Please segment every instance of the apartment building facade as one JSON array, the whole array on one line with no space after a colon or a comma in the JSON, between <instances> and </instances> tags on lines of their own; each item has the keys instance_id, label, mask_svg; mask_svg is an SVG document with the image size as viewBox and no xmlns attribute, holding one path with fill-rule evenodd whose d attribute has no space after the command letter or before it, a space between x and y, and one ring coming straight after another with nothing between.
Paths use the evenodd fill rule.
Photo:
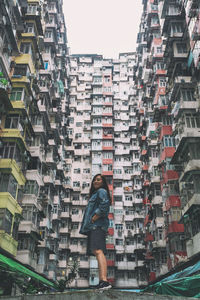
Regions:
<instances>
[{"instance_id":1,"label":"apartment building facade","mask_svg":"<svg viewBox=\"0 0 200 300\"><path fill-rule=\"evenodd\" d=\"M191 264L198 260L199 253L197 240L199 232L198 218L199 214L198 203L198 192L197 183L199 174L197 149L198 145L199 111L199 7L198 1L151 1L144 1L143 11L138 38L137 65L135 72L140 108L137 113L138 125L138 138L140 142L140 156L143 172L143 178L142 182L144 194L145 221L144 226L146 249L145 261L148 282L151 282L186 263Z\"/></svg>"},{"instance_id":2,"label":"apartment building facade","mask_svg":"<svg viewBox=\"0 0 200 300\"><path fill-rule=\"evenodd\" d=\"M0 94L1 108L0 151L1 155L0 160L0 194L1 200L0 206L1 212L0 245L1 253L7 257L14 258L25 266L53 280L64 275L62 259L63 253L60 237L62 233L62 214L66 190L66 183L64 175L64 146L68 140L66 133L68 108L68 53L65 22L62 7L62 1L24 1L1 1L0 48L0 72L1 89Z\"/></svg>"},{"instance_id":3,"label":"apartment building facade","mask_svg":"<svg viewBox=\"0 0 200 300\"><path fill-rule=\"evenodd\" d=\"M80 261L79 277L74 281L73 286L84 287L88 285L96 285L98 281L98 274L97 261L93 257L87 258L85 254L86 250L86 238L79 234L81 221L88 198L89 189L93 175L100 173L106 176L112 200L109 216L110 224L107 239L107 246L108 280L117 287L138 287L146 284L144 262L143 225L144 219L142 189L140 177L139 145L136 134L136 115L135 108L138 104L135 98L136 92L133 77L135 61L135 53L121 53L118 60L105 59L98 55L70 55L70 100L69 135L72 143L66 147L66 154L67 172L71 189L70 196L72 200L71 205L71 234L69 238L71 257ZM133 181L135 184L133 189Z\"/></svg>"},{"instance_id":4,"label":"apartment building facade","mask_svg":"<svg viewBox=\"0 0 200 300\"><path fill-rule=\"evenodd\" d=\"M79 273L70 286L79 288L98 284L97 260L86 257L86 237L78 233L87 202L92 177L99 172L106 176L112 200L109 216L110 222L107 239L108 280L115 286L130 288L142 287L184 264L198 260L199 254L199 115L199 74L200 40L199 3L195 0L144 0L136 53L121 53L118 59L104 59L100 54L68 55L67 38L61 0L57 1L26 0L10 1L3 0L1 4L0 27L0 208L1 215L0 240L0 252L8 257L15 258L24 265L52 280L64 279L69 273L71 263L79 261Z\"/></svg>"}]
</instances>

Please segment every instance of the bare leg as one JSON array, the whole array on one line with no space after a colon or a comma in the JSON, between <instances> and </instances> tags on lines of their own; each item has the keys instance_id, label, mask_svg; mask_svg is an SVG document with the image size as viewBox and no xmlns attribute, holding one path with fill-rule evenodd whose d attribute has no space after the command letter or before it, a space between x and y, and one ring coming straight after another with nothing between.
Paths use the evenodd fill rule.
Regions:
<instances>
[{"instance_id":1,"label":"bare leg","mask_svg":"<svg viewBox=\"0 0 200 300\"><path fill-rule=\"evenodd\" d=\"M99 274L99 280L107 281L107 263L106 258L102 250L98 249L100 250L94 250L94 255L95 255L98 262Z\"/></svg>"}]
</instances>

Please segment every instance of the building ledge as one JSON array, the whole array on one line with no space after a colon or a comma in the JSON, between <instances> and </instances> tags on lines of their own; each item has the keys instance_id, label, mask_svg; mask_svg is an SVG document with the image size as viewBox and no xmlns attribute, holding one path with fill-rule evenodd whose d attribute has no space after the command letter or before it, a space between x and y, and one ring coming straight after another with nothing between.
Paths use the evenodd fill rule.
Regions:
<instances>
[{"instance_id":1,"label":"building ledge","mask_svg":"<svg viewBox=\"0 0 200 300\"><path fill-rule=\"evenodd\" d=\"M47 300L51 299L58 300L78 300L76 299L82 300L86 299L97 300L103 299L104 300L116 299L137 300L163 300L177 300L196 299L194 298L184 297L170 296L157 295L148 293L139 293L126 290L118 290L112 289L108 291L98 292L94 290L79 290L66 292L62 293L48 294L29 295L13 296L14 297L8 296L4 296L3 299L6 300L37 300L35 299L42 300Z\"/></svg>"}]
</instances>

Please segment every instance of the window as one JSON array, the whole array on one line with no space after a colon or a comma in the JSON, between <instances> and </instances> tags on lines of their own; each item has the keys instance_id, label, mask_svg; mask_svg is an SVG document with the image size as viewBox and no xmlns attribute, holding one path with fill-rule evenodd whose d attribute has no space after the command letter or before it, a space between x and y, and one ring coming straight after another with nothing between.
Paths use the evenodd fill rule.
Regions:
<instances>
[{"instance_id":1,"label":"window","mask_svg":"<svg viewBox=\"0 0 200 300\"><path fill-rule=\"evenodd\" d=\"M132 195L126 195L125 197L125 201L132 201Z\"/></svg>"},{"instance_id":2,"label":"window","mask_svg":"<svg viewBox=\"0 0 200 300\"><path fill-rule=\"evenodd\" d=\"M114 169L113 172L115 174L122 174L122 170L120 169Z\"/></svg>"},{"instance_id":3,"label":"window","mask_svg":"<svg viewBox=\"0 0 200 300\"><path fill-rule=\"evenodd\" d=\"M116 182L115 180L114 184L114 188L121 187L122 187L122 182Z\"/></svg>"},{"instance_id":4,"label":"window","mask_svg":"<svg viewBox=\"0 0 200 300\"><path fill-rule=\"evenodd\" d=\"M79 209L77 208L72 208L72 215L78 215L79 213Z\"/></svg>"},{"instance_id":5,"label":"window","mask_svg":"<svg viewBox=\"0 0 200 300\"><path fill-rule=\"evenodd\" d=\"M115 209L114 212L115 215L122 215L123 214L123 210L121 209Z\"/></svg>"},{"instance_id":6,"label":"window","mask_svg":"<svg viewBox=\"0 0 200 300\"><path fill-rule=\"evenodd\" d=\"M44 69L47 70L48 70L49 61L48 63L48 61L44 61Z\"/></svg>"},{"instance_id":7,"label":"window","mask_svg":"<svg viewBox=\"0 0 200 300\"><path fill-rule=\"evenodd\" d=\"M21 43L20 50L22 53L27 54L32 54L32 47L30 43Z\"/></svg>"},{"instance_id":8,"label":"window","mask_svg":"<svg viewBox=\"0 0 200 300\"><path fill-rule=\"evenodd\" d=\"M72 223L72 230L77 230L79 227L79 223ZM77 243L78 245L78 240Z\"/></svg>"},{"instance_id":9,"label":"window","mask_svg":"<svg viewBox=\"0 0 200 300\"><path fill-rule=\"evenodd\" d=\"M37 196L38 195L38 191L39 187L36 181L32 180L27 180L26 183L24 191L24 194L33 194Z\"/></svg>"},{"instance_id":10,"label":"window","mask_svg":"<svg viewBox=\"0 0 200 300\"><path fill-rule=\"evenodd\" d=\"M122 195L114 195L114 200L115 202L119 202L122 201Z\"/></svg>"},{"instance_id":11,"label":"window","mask_svg":"<svg viewBox=\"0 0 200 300\"><path fill-rule=\"evenodd\" d=\"M35 33L34 24L32 23L26 23L25 32L28 33Z\"/></svg>"},{"instance_id":12,"label":"window","mask_svg":"<svg viewBox=\"0 0 200 300\"><path fill-rule=\"evenodd\" d=\"M134 226L132 222L130 223L127 222L126 225L126 229L131 230L135 229L134 228Z\"/></svg>"},{"instance_id":13,"label":"window","mask_svg":"<svg viewBox=\"0 0 200 300\"><path fill-rule=\"evenodd\" d=\"M12 222L13 216L8 209L4 208L0 208L0 230L4 230L6 233L10 234L11 232Z\"/></svg>"},{"instance_id":14,"label":"window","mask_svg":"<svg viewBox=\"0 0 200 300\"><path fill-rule=\"evenodd\" d=\"M27 13L30 14L36 14L37 10L37 6L33 4L28 4Z\"/></svg>"},{"instance_id":15,"label":"window","mask_svg":"<svg viewBox=\"0 0 200 300\"><path fill-rule=\"evenodd\" d=\"M156 49L157 54L158 53L162 53L162 46L158 47Z\"/></svg>"},{"instance_id":16,"label":"window","mask_svg":"<svg viewBox=\"0 0 200 300\"><path fill-rule=\"evenodd\" d=\"M78 181L74 181L73 183L73 187L80 187L80 182Z\"/></svg>"},{"instance_id":17,"label":"window","mask_svg":"<svg viewBox=\"0 0 200 300\"><path fill-rule=\"evenodd\" d=\"M122 254L116 254L116 261L119 262L123 262L124 260L124 255Z\"/></svg>"},{"instance_id":18,"label":"window","mask_svg":"<svg viewBox=\"0 0 200 300\"><path fill-rule=\"evenodd\" d=\"M18 115L8 115L6 118L5 124L5 128L13 129L17 129L19 125L20 121L20 116Z\"/></svg>"},{"instance_id":19,"label":"window","mask_svg":"<svg viewBox=\"0 0 200 300\"><path fill-rule=\"evenodd\" d=\"M112 164L105 164L107 165L103 165L103 171L112 171Z\"/></svg>"},{"instance_id":20,"label":"window","mask_svg":"<svg viewBox=\"0 0 200 300\"><path fill-rule=\"evenodd\" d=\"M165 87L166 85L166 79L164 78L160 78L159 81L159 86L161 87Z\"/></svg>"},{"instance_id":21,"label":"window","mask_svg":"<svg viewBox=\"0 0 200 300\"><path fill-rule=\"evenodd\" d=\"M164 136L164 147L175 147L175 138L171 136Z\"/></svg>"},{"instance_id":22,"label":"window","mask_svg":"<svg viewBox=\"0 0 200 300\"><path fill-rule=\"evenodd\" d=\"M52 36L52 31L48 31L48 29L45 33L45 38L51 38Z\"/></svg>"},{"instance_id":23,"label":"window","mask_svg":"<svg viewBox=\"0 0 200 300\"><path fill-rule=\"evenodd\" d=\"M171 30L171 34L173 35L175 33L182 33L183 31L183 27L182 23L175 22L177 23L172 23Z\"/></svg>"},{"instance_id":24,"label":"window","mask_svg":"<svg viewBox=\"0 0 200 300\"><path fill-rule=\"evenodd\" d=\"M72 199L74 201L79 201L79 194L73 194Z\"/></svg>"},{"instance_id":25,"label":"window","mask_svg":"<svg viewBox=\"0 0 200 300\"><path fill-rule=\"evenodd\" d=\"M113 157L113 153L111 152L103 152L103 158L106 159L112 159Z\"/></svg>"},{"instance_id":26,"label":"window","mask_svg":"<svg viewBox=\"0 0 200 300\"><path fill-rule=\"evenodd\" d=\"M123 230L123 224L115 224L115 229L118 230Z\"/></svg>"},{"instance_id":27,"label":"window","mask_svg":"<svg viewBox=\"0 0 200 300\"><path fill-rule=\"evenodd\" d=\"M180 55L181 54L188 53L187 46L187 44L185 43L176 43L177 51Z\"/></svg>"},{"instance_id":28,"label":"window","mask_svg":"<svg viewBox=\"0 0 200 300\"><path fill-rule=\"evenodd\" d=\"M191 89L185 90L187 89L182 89L181 92L181 97L183 100L184 101L196 101L196 99L194 97L194 90L189 90Z\"/></svg>"},{"instance_id":29,"label":"window","mask_svg":"<svg viewBox=\"0 0 200 300\"><path fill-rule=\"evenodd\" d=\"M0 192L7 192L11 194L14 199L16 196L17 186L17 182L15 178L14 179L13 175L4 173L0 173Z\"/></svg>"},{"instance_id":30,"label":"window","mask_svg":"<svg viewBox=\"0 0 200 300\"><path fill-rule=\"evenodd\" d=\"M10 96L10 100L13 101L18 101L23 100L24 93L24 89L22 88L12 88L12 91Z\"/></svg>"},{"instance_id":31,"label":"window","mask_svg":"<svg viewBox=\"0 0 200 300\"><path fill-rule=\"evenodd\" d=\"M123 246L123 239L116 239L116 245Z\"/></svg>"}]
</instances>

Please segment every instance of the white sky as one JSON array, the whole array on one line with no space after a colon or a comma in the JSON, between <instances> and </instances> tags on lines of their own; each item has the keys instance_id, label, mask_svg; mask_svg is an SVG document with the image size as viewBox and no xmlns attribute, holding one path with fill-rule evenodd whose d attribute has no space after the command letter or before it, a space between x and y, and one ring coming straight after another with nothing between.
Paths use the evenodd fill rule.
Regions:
<instances>
[{"instance_id":1,"label":"white sky","mask_svg":"<svg viewBox=\"0 0 200 300\"><path fill-rule=\"evenodd\" d=\"M142 12L142 0L67 0L63 0L63 9L67 28L68 46L71 50L71 54L102 54L106 58L118 58L119 53L128 52L132 52L136 50L136 44L137 34L139 30L139 25Z\"/></svg>"}]
</instances>

